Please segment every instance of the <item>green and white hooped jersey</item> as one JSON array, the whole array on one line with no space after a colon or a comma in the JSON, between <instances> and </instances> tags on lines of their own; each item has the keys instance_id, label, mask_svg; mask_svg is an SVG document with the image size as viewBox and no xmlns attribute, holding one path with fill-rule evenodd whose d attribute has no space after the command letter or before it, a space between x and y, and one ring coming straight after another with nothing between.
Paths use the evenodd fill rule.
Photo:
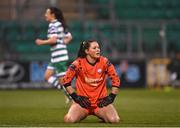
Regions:
<instances>
[{"instance_id":1,"label":"green and white hooped jersey","mask_svg":"<svg viewBox=\"0 0 180 128\"><path fill-rule=\"evenodd\" d=\"M62 25L62 23L57 20L53 20L55 21L52 21L49 25L47 38L51 38L51 37L55 36L57 37L57 41L56 44L52 45L51 50L50 48L51 54L51 63L55 63L59 62L66 61L69 59L68 54L66 43L65 45L63 39L66 35L66 34Z\"/></svg>"}]
</instances>

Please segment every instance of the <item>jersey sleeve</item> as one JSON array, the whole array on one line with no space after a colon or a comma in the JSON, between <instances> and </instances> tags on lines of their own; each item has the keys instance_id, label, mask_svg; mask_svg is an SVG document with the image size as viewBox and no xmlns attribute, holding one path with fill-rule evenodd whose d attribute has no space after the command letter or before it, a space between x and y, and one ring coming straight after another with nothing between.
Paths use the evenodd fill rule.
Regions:
<instances>
[{"instance_id":1,"label":"jersey sleeve","mask_svg":"<svg viewBox=\"0 0 180 128\"><path fill-rule=\"evenodd\" d=\"M55 25L51 25L49 28L49 33L50 37L54 37L53 36L57 37L58 36L57 33L58 31L56 26Z\"/></svg>"},{"instance_id":2,"label":"jersey sleeve","mask_svg":"<svg viewBox=\"0 0 180 128\"><path fill-rule=\"evenodd\" d=\"M68 87L66 86L71 86L71 82L75 76L77 71L77 65L74 63L72 63L68 68L66 72L66 75L62 78L61 83L64 85L62 86Z\"/></svg>"},{"instance_id":3,"label":"jersey sleeve","mask_svg":"<svg viewBox=\"0 0 180 128\"><path fill-rule=\"evenodd\" d=\"M113 64L106 58L106 59L107 73L110 79L111 79L112 87L118 87L119 89L120 85L120 80L118 75L117 74Z\"/></svg>"}]
</instances>

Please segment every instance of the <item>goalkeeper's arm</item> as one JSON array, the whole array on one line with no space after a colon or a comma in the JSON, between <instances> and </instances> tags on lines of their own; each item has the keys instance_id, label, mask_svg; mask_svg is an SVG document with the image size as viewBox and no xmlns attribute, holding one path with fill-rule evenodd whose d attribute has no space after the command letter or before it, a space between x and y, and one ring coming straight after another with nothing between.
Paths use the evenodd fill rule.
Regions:
<instances>
[{"instance_id":1,"label":"goalkeeper's arm","mask_svg":"<svg viewBox=\"0 0 180 128\"><path fill-rule=\"evenodd\" d=\"M98 100L98 104L97 102L98 107L102 108L103 107L113 103L115 99L117 94L118 94L119 90L120 89L116 87L112 87L111 93L107 96Z\"/></svg>"},{"instance_id":2,"label":"goalkeeper's arm","mask_svg":"<svg viewBox=\"0 0 180 128\"><path fill-rule=\"evenodd\" d=\"M75 102L79 104L79 105L84 108L88 108L92 105L91 104L88 97L77 95L73 87L71 86L65 86L67 91Z\"/></svg>"},{"instance_id":3,"label":"goalkeeper's arm","mask_svg":"<svg viewBox=\"0 0 180 128\"><path fill-rule=\"evenodd\" d=\"M119 87L112 86L111 93L112 93L116 95L119 93Z\"/></svg>"}]
</instances>

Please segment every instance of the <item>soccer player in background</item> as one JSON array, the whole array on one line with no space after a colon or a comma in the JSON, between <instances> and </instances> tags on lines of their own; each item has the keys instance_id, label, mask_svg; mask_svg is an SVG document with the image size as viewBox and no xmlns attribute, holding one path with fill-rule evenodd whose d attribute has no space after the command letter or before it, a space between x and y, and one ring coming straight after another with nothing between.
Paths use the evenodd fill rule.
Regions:
<instances>
[{"instance_id":1,"label":"soccer player in background","mask_svg":"<svg viewBox=\"0 0 180 128\"><path fill-rule=\"evenodd\" d=\"M72 40L72 36L70 32L67 31L67 27L63 14L61 10L55 7L50 7L46 9L45 16L47 22L49 22L49 26L48 30L47 39L36 39L36 41L35 41L37 45L50 45L51 47L50 52L51 50L51 62L49 63L45 73L45 80L50 84L58 88L62 88L61 87L59 83L59 77L61 77L65 75L67 68L67 62L69 58L68 55L67 47L66 45ZM68 102L71 97L69 95L69 100L67 97L66 102ZM65 91L65 93L67 96L68 98L68 95Z\"/></svg>"},{"instance_id":2,"label":"soccer player in background","mask_svg":"<svg viewBox=\"0 0 180 128\"><path fill-rule=\"evenodd\" d=\"M94 115L101 119L105 122L114 123L118 123L120 119L120 118L115 108L112 103L115 99L115 98L118 93L120 85L120 80L117 74L113 65L107 58L100 55L100 47L97 41L93 40L89 40L82 43L79 50L78 54L78 58L70 65L67 71L65 76L60 79L60 83L62 83L66 89L73 99L74 101L70 107L69 111L68 112L65 116L63 121L69 123L78 122L85 118L89 115ZM107 76L109 76L111 80L112 86L111 91L109 95L108 94L106 83ZM76 78L76 92L74 89L71 85L71 81L72 81L75 76Z\"/></svg>"}]
</instances>

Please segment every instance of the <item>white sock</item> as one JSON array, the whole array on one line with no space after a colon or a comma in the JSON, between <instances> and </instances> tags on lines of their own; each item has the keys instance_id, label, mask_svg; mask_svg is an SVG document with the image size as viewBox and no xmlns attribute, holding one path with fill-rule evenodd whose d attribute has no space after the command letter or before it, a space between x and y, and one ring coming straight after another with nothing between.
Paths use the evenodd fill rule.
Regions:
<instances>
[{"instance_id":1,"label":"white sock","mask_svg":"<svg viewBox=\"0 0 180 128\"><path fill-rule=\"evenodd\" d=\"M59 80L57 76L52 76L48 79L48 83L53 86L56 87L58 87L59 84Z\"/></svg>"}]
</instances>

